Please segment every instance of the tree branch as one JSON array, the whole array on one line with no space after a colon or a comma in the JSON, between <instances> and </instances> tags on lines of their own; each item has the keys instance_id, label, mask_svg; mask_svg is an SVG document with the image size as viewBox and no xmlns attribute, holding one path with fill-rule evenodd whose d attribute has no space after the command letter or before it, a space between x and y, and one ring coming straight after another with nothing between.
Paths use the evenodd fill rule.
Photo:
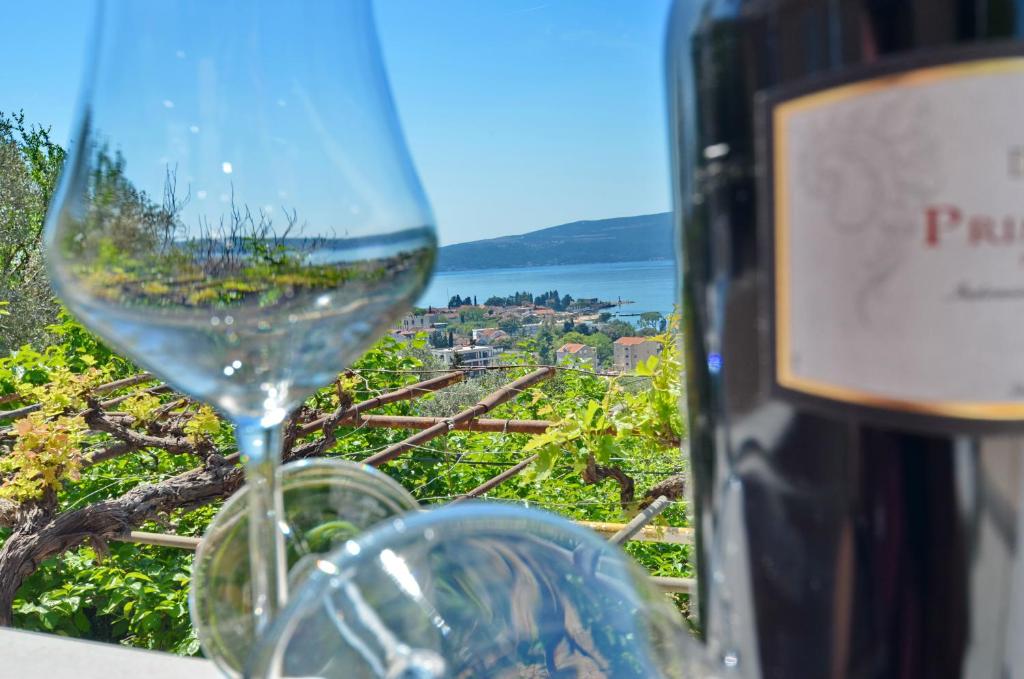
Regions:
<instances>
[{"instance_id":1,"label":"tree branch","mask_svg":"<svg viewBox=\"0 0 1024 679\"><path fill-rule=\"evenodd\" d=\"M608 478L614 479L620 485L620 504L623 509L628 509L635 499L635 482L631 477L618 467L612 466L605 466L597 464L593 455L588 455L587 464L581 477L588 484L596 484Z\"/></svg>"},{"instance_id":2,"label":"tree branch","mask_svg":"<svg viewBox=\"0 0 1024 679\"><path fill-rule=\"evenodd\" d=\"M134 431L130 426L134 421L132 417L114 416L102 411L98 403L90 401L90 406L83 415L85 421L92 429L107 433L126 444L129 450L137 450L148 447L161 448L173 454L193 454L205 460L216 451L211 441L204 438L196 442L185 436L158 436Z\"/></svg>"},{"instance_id":3,"label":"tree branch","mask_svg":"<svg viewBox=\"0 0 1024 679\"><path fill-rule=\"evenodd\" d=\"M240 467L224 464L217 464L189 471L159 483L139 486L116 498L53 516L54 501L47 510L45 503L30 503L22 507L13 532L0 550L0 625L10 625L12 621L12 604L18 588L43 560L75 548L86 542L97 544L102 550L107 540L124 536L145 522L177 509L191 510L230 495L242 485L244 474Z\"/></svg>"}]
</instances>

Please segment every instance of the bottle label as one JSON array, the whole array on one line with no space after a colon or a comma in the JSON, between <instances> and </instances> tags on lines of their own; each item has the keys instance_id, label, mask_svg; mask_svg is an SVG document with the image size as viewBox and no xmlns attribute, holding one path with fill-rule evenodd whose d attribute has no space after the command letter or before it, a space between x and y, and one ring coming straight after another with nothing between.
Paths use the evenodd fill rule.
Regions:
<instances>
[{"instance_id":1,"label":"bottle label","mask_svg":"<svg viewBox=\"0 0 1024 679\"><path fill-rule=\"evenodd\" d=\"M771 204L763 222L768 224L774 295L772 307L775 378L781 388L830 400L884 409L975 420L1024 420L1024 56L1002 56L920 67L765 101Z\"/></svg>"}]
</instances>

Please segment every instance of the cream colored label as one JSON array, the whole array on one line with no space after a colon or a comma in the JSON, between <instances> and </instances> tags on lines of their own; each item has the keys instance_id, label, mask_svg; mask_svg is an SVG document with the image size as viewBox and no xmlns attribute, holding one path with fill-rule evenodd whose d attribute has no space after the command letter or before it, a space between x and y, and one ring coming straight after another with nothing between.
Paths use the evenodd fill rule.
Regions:
<instances>
[{"instance_id":1,"label":"cream colored label","mask_svg":"<svg viewBox=\"0 0 1024 679\"><path fill-rule=\"evenodd\" d=\"M925 68L825 90L783 102L772 109L774 199L777 380L783 387L831 399L891 409L983 420L1024 419L1024 58L1012 57Z\"/></svg>"}]
</instances>

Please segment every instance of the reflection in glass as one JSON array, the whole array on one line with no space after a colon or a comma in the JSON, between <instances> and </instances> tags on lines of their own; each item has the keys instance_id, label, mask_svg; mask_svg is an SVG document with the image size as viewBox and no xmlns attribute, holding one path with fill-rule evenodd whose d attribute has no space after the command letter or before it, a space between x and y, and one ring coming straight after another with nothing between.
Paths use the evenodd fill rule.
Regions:
<instances>
[{"instance_id":1,"label":"reflection in glass","mask_svg":"<svg viewBox=\"0 0 1024 679\"><path fill-rule=\"evenodd\" d=\"M572 523L542 512L494 504L462 504L389 521L348 543L323 561L260 641L250 669L252 676L346 678L396 677L584 678L630 679L695 676L697 656L686 653L690 645L680 614L621 551Z\"/></svg>"}]
</instances>

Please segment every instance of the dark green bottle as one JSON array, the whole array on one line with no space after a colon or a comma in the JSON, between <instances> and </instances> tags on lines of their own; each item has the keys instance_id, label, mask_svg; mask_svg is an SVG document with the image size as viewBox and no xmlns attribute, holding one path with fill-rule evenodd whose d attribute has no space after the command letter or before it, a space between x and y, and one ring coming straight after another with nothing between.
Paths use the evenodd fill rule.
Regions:
<instances>
[{"instance_id":1,"label":"dark green bottle","mask_svg":"<svg viewBox=\"0 0 1024 679\"><path fill-rule=\"evenodd\" d=\"M670 24L667 58L677 220L684 274L683 300L701 616L705 638L716 658L745 677L946 678L1024 676L1024 565L1018 556L1024 463L1024 0L677 0Z\"/></svg>"}]
</instances>

